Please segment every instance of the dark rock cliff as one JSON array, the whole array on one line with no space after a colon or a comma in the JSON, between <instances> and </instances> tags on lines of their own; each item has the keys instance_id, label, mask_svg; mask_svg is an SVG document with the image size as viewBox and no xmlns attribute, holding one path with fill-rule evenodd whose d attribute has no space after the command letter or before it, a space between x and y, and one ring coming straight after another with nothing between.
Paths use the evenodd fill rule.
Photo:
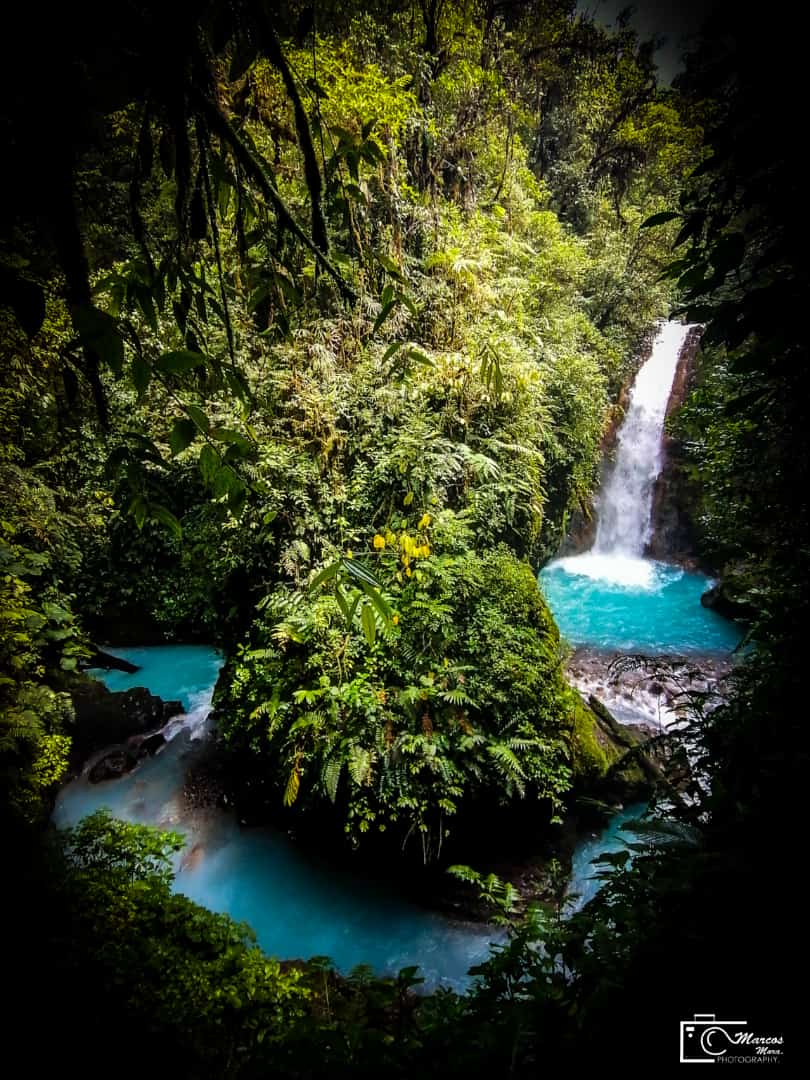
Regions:
<instances>
[{"instance_id":1,"label":"dark rock cliff","mask_svg":"<svg viewBox=\"0 0 810 1080\"><path fill-rule=\"evenodd\" d=\"M689 486L683 444L668 431L671 418L684 402L694 383L696 364L702 328L694 326L687 336L681 351L667 408L665 430L662 443L662 470L655 485L652 508L652 537L646 553L652 558L680 564L688 569L698 569L696 537L689 509L693 502Z\"/></svg>"}]
</instances>

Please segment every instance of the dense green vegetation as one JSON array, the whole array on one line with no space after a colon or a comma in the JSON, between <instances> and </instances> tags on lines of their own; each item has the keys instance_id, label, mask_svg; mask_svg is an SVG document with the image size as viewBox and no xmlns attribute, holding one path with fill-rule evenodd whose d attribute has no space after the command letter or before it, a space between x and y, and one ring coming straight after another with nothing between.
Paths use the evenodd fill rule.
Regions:
<instances>
[{"instance_id":1,"label":"dense green vegetation","mask_svg":"<svg viewBox=\"0 0 810 1080\"><path fill-rule=\"evenodd\" d=\"M807 761L794 621L803 620L807 524L806 375L794 143L780 122L777 82L764 91L752 75L767 44L740 28L730 56L710 35L676 91L657 88L650 51L623 25L611 34L554 0L536 5L379 4L312 10L187 2L178 31L158 5L144 3L113 27L78 12L39 31L43 74L29 95L15 56L3 76L3 131L15 158L3 192L2 293L0 620L0 765L11 856L21 867L13 933L29 947L19 980L21 1001L50 989L63 1004L53 1026L57 1046L100 1016L99 1057L123 1051L111 1033L124 1019L139 1034L132 1067L159 1059L180 1076L494 1073L529 1076L556 1055L599 1060L632 1006L639 1057L673 1041L676 1021L706 1006L747 1014L777 982L785 936L765 917L761 944L748 939L777 889L757 868L765 851L778 874ZM43 832L54 788L68 769L72 712L68 687L95 634L219 639L230 656L217 701L224 746L267 814L315 816L359 843L397 851L409 837L420 859L437 861L470 814L527 813L549 832L567 804L605 771L612 753L594 739L592 718L564 685L559 637L532 574L595 488L602 435L645 339L673 299L707 327L698 387L678 422L688 444L705 555L733 576L758 614L755 652L728 706L693 722L706 788L698 801L649 828L632 868L617 866L601 896L567 925L542 910L514 923L511 942L486 965L476 993L412 999L413 971L383 982L362 971L342 981L318 962L299 969L264 958L245 929L171 894L167 857L177 840L98 819L57 843ZM43 109L49 117L48 168L38 150ZM91 1005L69 1001L76 984L92 986Z\"/></svg>"},{"instance_id":2,"label":"dense green vegetation","mask_svg":"<svg viewBox=\"0 0 810 1080\"><path fill-rule=\"evenodd\" d=\"M16 367L34 374L9 385L8 427L36 422L19 468L49 479L61 512L79 521L82 557L52 549L64 591L80 597L87 628L173 636L194 633L228 638L234 657L221 698L224 732L244 771L259 773L274 806L338 802L353 841L370 828L420 836L426 860L438 854L449 820L465 799L543 799L553 819L570 785L599 769L599 754L579 755L572 739L575 707L560 678L557 638L529 570L556 547L568 516L593 491L606 412L668 293L658 283L667 241L638 225L674 195L699 146L699 129L680 118L676 95L656 89L649 53L626 31L612 37L558 5L493 18L440 6L419 21L393 10L390 22L347 12L278 51L280 25L235 23L220 61L213 56L217 35L183 43L191 66L182 117L175 83L128 88L133 100L96 108L94 137L76 130L72 219L50 225L21 214L13 237L34 239L33 258L10 252L10 303L18 322ZM65 279L42 279L52 242ZM430 62L429 37L445 43ZM537 114L537 93L555 103Z\"/></svg>"}]
</instances>

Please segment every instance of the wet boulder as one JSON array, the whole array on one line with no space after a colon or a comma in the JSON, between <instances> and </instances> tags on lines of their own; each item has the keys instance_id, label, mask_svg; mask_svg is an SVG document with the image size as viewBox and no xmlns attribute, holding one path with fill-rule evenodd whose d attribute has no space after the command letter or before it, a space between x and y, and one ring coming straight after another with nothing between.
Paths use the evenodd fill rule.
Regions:
<instances>
[{"instance_id":1,"label":"wet boulder","mask_svg":"<svg viewBox=\"0 0 810 1080\"><path fill-rule=\"evenodd\" d=\"M166 739L162 732L157 732L153 734L145 737L138 746L138 754L140 758L153 756L161 750L166 743Z\"/></svg>"},{"instance_id":2,"label":"wet boulder","mask_svg":"<svg viewBox=\"0 0 810 1080\"><path fill-rule=\"evenodd\" d=\"M737 593L732 585L726 581L721 581L711 587L701 595L700 601L702 606L707 608L726 618L738 621L751 622L758 614L755 607L742 596Z\"/></svg>"},{"instance_id":3,"label":"wet boulder","mask_svg":"<svg viewBox=\"0 0 810 1080\"><path fill-rule=\"evenodd\" d=\"M119 779L133 770L138 763L140 757L132 749L118 747L110 751L94 764L88 773L88 780L92 783L99 783L105 781Z\"/></svg>"},{"instance_id":4,"label":"wet boulder","mask_svg":"<svg viewBox=\"0 0 810 1080\"><path fill-rule=\"evenodd\" d=\"M181 701L165 701L145 688L139 687L120 692L110 692L101 682L88 678L76 679L70 690L76 716L73 738L74 753L85 757L96 750L122 742L134 735L146 734L162 727L171 717L183 712Z\"/></svg>"}]
</instances>

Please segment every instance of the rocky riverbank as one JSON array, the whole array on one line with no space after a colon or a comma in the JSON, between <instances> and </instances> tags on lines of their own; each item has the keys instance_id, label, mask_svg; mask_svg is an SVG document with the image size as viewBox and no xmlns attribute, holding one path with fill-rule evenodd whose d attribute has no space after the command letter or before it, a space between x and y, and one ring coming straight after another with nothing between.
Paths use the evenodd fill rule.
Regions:
<instances>
[{"instance_id":1,"label":"rocky riverbank","mask_svg":"<svg viewBox=\"0 0 810 1080\"><path fill-rule=\"evenodd\" d=\"M183 712L183 704L178 700L165 701L142 686L116 692L108 690L101 682L88 676L75 675L67 687L75 711L75 724L72 733L72 751L75 765L81 764L92 754L103 749L111 749L134 736L144 736L157 732L173 717Z\"/></svg>"},{"instance_id":2,"label":"rocky riverbank","mask_svg":"<svg viewBox=\"0 0 810 1080\"><path fill-rule=\"evenodd\" d=\"M602 702L619 723L646 730L650 734L659 734L683 720L691 706L700 700L708 710L725 701L728 683L735 666L734 656L726 654L698 654L685 657L629 657L616 652L584 647L574 650L567 664L568 682L577 689L586 701L592 696Z\"/></svg>"}]
</instances>

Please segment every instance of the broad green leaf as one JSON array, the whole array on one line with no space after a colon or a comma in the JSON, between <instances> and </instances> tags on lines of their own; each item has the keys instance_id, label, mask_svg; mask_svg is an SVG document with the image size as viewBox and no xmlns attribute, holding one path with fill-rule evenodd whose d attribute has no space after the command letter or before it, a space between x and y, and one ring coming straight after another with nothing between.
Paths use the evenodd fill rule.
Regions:
<instances>
[{"instance_id":1,"label":"broad green leaf","mask_svg":"<svg viewBox=\"0 0 810 1080\"><path fill-rule=\"evenodd\" d=\"M116 320L90 303L78 308L73 316L83 347L95 353L118 375L122 371L124 359L124 342L119 332Z\"/></svg>"},{"instance_id":2,"label":"broad green leaf","mask_svg":"<svg viewBox=\"0 0 810 1080\"><path fill-rule=\"evenodd\" d=\"M645 220L640 227L642 229L657 226L681 217L680 213L673 211L665 211L655 214Z\"/></svg>"},{"instance_id":3,"label":"broad green leaf","mask_svg":"<svg viewBox=\"0 0 810 1080\"><path fill-rule=\"evenodd\" d=\"M384 304L376 318L372 329L372 333L376 333L388 317L396 305L396 300L390 300Z\"/></svg>"},{"instance_id":4,"label":"broad green leaf","mask_svg":"<svg viewBox=\"0 0 810 1080\"><path fill-rule=\"evenodd\" d=\"M361 587L368 598L383 618L384 620L389 621L392 615L391 609L387 602L379 590L374 588L365 582L361 582Z\"/></svg>"},{"instance_id":5,"label":"broad green leaf","mask_svg":"<svg viewBox=\"0 0 810 1080\"><path fill-rule=\"evenodd\" d=\"M199 459L199 467L203 479L206 484L211 484L215 476L221 467L221 460L218 454L210 445L206 444L202 448Z\"/></svg>"},{"instance_id":6,"label":"broad green leaf","mask_svg":"<svg viewBox=\"0 0 810 1080\"><path fill-rule=\"evenodd\" d=\"M205 433L209 432L210 423L205 413L197 406L190 404L185 406L186 411L199 430Z\"/></svg>"},{"instance_id":7,"label":"broad green leaf","mask_svg":"<svg viewBox=\"0 0 810 1080\"><path fill-rule=\"evenodd\" d=\"M234 475L234 480L231 485L228 495L228 507L232 515L236 517L241 517L246 505L248 493L248 488L242 480Z\"/></svg>"},{"instance_id":8,"label":"broad green leaf","mask_svg":"<svg viewBox=\"0 0 810 1080\"><path fill-rule=\"evenodd\" d=\"M342 589L338 586L335 592L335 597L348 627L351 627L351 615L348 603Z\"/></svg>"},{"instance_id":9,"label":"broad green leaf","mask_svg":"<svg viewBox=\"0 0 810 1080\"><path fill-rule=\"evenodd\" d=\"M182 539L182 528L180 522L170 510L164 506L159 504L153 504L150 508L153 520L167 527L178 539Z\"/></svg>"},{"instance_id":10,"label":"broad green leaf","mask_svg":"<svg viewBox=\"0 0 810 1080\"><path fill-rule=\"evenodd\" d=\"M176 456L188 447L194 439L197 433L198 429L192 420L185 418L180 418L175 423L169 438L170 448L173 456Z\"/></svg>"},{"instance_id":11,"label":"broad green leaf","mask_svg":"<svg viewBox=\"0 0 810 1080\"><path fill-rule=\"evenodd\" d=\"M229 467L222 465L214 474L211 487L214 498L219 498L229 495L233 485L234 473Z\"/></svg>"},{"instance_id":12,"label":"broad green leaf","mask_svg":"<svg viewBox=\"0 0 810 1080\"><path fill-rule=\"evenodd\" d=\"M249 453L252 449L252 444L239 432L232 429L218 426L210 429L210 434L212 438L218 441L238 447L241 453Z\"/></svg>"},{"instance_id":13,"label":"broad green leaf","mask_svg":"<svg viewBox=\"0 0 810 1080\"><path fill-rule=\"evenodd\" d=\"M372 606L368 602L362 607L361 620L363 631L369 646L373 646L376 638L376 622Z\"/></svg>"},{"instance_id":14,"label":"broad green leaf","mask_svg":"<svg viewBox=\"0 0 810 1080\"><path fill-rule=\"evenodd\" d=\"M138 353L133 356L131 370L133 384L138 394L139 398L142 398L149 386L152 375L152 370L145 358Z\"/></svg>"},{"instance_id":15,"label":"broad green leaf","mask_svg":"<svg viewBox=\"0 0 810 1080\"><path fill-rule=\"evenodd\" d=\"M387 362L397 351L401 349L405 342L394 342L388 346L383 355L382 360L383 364Z\"/></svg>"},{"instance_id":16,"label":"broad green leaf","mask_svg":"<svg viewBox=\"0 0 810 1080\"><path fill-rule=\"evenodd\" d=\"M365 567L353 559L342 558L341 561L341 567L358 580L379 589L381 584L372 573Z\"/></svg>"},{"instance_id":17,"label":"broad green leaf","mask_svg":"<svg viewBox=\"0 0 810 1080\"><path fill-rule=\"evenodd\" d=\"M310 591L313 591L325 582L334 578L342 566L339 560L322 569L314 578L308 587Z\"/></svg>"},{"instance_id":18,"label":"broad green leaf","mask_svg":"<svg viewBox=\"0 0 810 1080\"><path fill-rule=\"evenodd\" d=\"M143 284L137 283L133 283L130 287L129 292L133 296L145 319L148 325L153 332L157 331L157 316L153 294L149 287Z\"/></svg>"},{"instance_id":19,"label":"broad green leaf","mask_svg":"<svg viewBox=\"0 0 810 1080\"><path fill-rule=\"evenodd\" d=\"M411 347L408 352L409 359L426 366L433 367L433 361L421 350L415 347Z\"/></svg>"},{"instance_id":20,"label":"broad green leaf","mask_svg":"<svg viewBox=\"0 0 810 1080\"><path fill-rule=\"evenodd\" d=\"M143 528L146 520L148 509L145 497L140 492L134 496L127 511L132 515L139 530Z\"/></svg>"},{"instance_id":21,"label":"broad green leaf","mask_svg":"<svg viewBox=\"0 0 810 1080\"><path fill-rule=\"evenodd\" d=\"M206 364L206 358L200 353L189 350L174 350L162 354L155 363L155 370L165 373L175 374L188 371Z\"/></svg>"}]
</instances>

